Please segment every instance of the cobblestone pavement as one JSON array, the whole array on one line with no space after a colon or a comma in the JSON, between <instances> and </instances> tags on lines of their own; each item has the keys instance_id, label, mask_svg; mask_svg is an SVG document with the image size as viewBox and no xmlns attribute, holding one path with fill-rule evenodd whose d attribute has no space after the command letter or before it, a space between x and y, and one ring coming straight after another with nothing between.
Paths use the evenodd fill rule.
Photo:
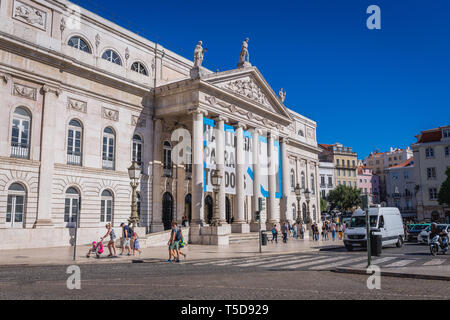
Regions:
<instances>
[{"instance_id":1,"label":"cobblestone pavement","mask_svg":"<svg viewBox=\"0 0 450 320\"><path fill-rule=\"evenodd\" d=\"M342 262L346 259L361 259L364 253L353 253L348 254L329 252L292 254L269 257L228 259L204 261L189 261L178 263L164 263L160 261L134 264L129 263L93 265L91 264L81 265L81 290L67 290L66 280L69 276L66 272L66 266L8 267L0 267L0 299L191 299L195 300L212 299L252 300L257 299L413 299L450 299L450 287L446 281L391 278L381 277L381 290L368 290L366 284L367 276L361 275L338 274L326 271L325 266ZM401 260L396 258L385 262L391 264Z\"/></svg>"}]
</instances>

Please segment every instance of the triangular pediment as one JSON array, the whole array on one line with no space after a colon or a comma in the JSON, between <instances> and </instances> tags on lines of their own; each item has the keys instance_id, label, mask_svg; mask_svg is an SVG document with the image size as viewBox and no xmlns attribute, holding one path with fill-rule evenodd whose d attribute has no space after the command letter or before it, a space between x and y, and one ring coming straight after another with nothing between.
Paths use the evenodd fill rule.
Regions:
<instances>
[{"instance_id":1,"label":"triangular pediment","mask_svg":"<svg viewBox=\"0 0 450 320\"><path fill-rule=\"evenodd\" d=\"M255 67L232 70L208 75L208 77L201 79L221 89L222 90L241 98L265 110L277 115L290 119L290 115L283 104L280 99L270 87L259 72Z\"/></svg>"}]
</instances>

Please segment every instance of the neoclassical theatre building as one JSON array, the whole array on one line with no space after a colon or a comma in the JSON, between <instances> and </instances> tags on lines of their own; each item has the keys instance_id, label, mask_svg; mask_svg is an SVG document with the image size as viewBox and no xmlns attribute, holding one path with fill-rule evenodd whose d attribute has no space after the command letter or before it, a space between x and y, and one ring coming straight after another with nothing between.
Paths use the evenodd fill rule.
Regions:
<instances>
[{"instance_id":1,"label":"neoclassical theatre building","mask_svg":"<svg viewBox=\"0 0 450 320\"><path fill-rule=\"evenodd\" d=\"M277 95L257 68L248 61L249 40L244 41L239 55L240 38L236 43L236 69L220 72L212 72L201 66L204 57L201 43L197 44L193 61L182 57L158 44L150 41L65 0L1 0L0 8L0 249L71 245L76 222L79 243L86 243L104 235L106 223L111 222L115 228L129 219L132 191L127 170L134 159L141 167L142 173L137 195L140 226L145 233L159 232L169 228L172 220L181 221L184 214L189 218L191 226L210 224L217 200L221 224L230 225L231 232L242 233L258 230L255 218L259 196L267 199L266 209L262 214L263 225L267 226L287 220L294 221L300 215L302 219L320 222L320 207L318 181L318 153L315 122L287 108L284 104L284 91ZM209 173L217 168L223 175L222 183L214 194ZM297 183L310 194L309 200L303 192L299 203L294 192ZM182 141L179 132L188 133L189 147L179 148L188 141Z\"/></svg>"}]
</instances>

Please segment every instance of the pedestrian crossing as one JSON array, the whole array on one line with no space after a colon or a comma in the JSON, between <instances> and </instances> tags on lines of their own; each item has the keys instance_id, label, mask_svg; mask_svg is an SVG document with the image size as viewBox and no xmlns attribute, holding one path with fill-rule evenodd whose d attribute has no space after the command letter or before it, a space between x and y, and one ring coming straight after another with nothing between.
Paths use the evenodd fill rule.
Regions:
<instances>
[{"instance_id":1,"label":"pedestrian crossing","mask_svg":"<svg viewBox=\"0 0 450 320\"><path fill-rule=\"evenodd\" d=\"M286 271L295 270L302 270L321 271L332 270L339 267L357 268L359 269L367 267L367 256L363 255L332 254L303 253L305 254L280 254L265 256L259 256L235 258L217 259L213 259L205 261L188 261L183 263L195 266L250 268ZM450 258L439 259L437 258L406 258L403 256L388 256L384 257L373 257L372 264L380 266L382 268L396 268L414 266L429 266L450 265Z\"/></svg>"}]
</instances>

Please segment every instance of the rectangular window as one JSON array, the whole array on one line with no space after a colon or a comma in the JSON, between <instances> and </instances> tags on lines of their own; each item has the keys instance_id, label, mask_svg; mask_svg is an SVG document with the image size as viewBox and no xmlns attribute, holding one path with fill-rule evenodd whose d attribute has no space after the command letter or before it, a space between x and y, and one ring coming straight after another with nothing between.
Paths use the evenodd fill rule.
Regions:
<instances>
[{"instance_id":1,"label":"rectangular window","mask_svg":"<svg viewBox=\"0 0 450 320\"><path fill-rule=\"evenodd\" d=\"M404 171L404 178L405 180L409 179L409 172L408 171Z\"/></svg>"},{"instance_id":2,"label":"rectangular window","mask_svg":"<svg viewBox=\"0 0 450 320\"><path fill-rule=\"evenodd\" d=\"M396 180L398 179L398 172L393 172L392 175L393 179Z\"/></svg>"},{"instance_id":3,"label":"rectangular window","mask_svg":"<svg viewBox=\"0 0 450 320\"><path fill-rule=\"evenodd\" d=\"M430 179L435 179L436 177L436 168L432 167L433 168L427 168L427 178Z\"/></svg>"},{"instance_id":4,"label":"rectangular window","mask_svg":"<svg viewBox=\"0 0 450 320\"><path fill-rule=\"evenodd\" d=\"M444 129L443 132L443 138L450 138L450 129Z\"/></svg>"},{"instance_id":5,"label":"rectangular window","mask_svg":"<svg viewBox=\"0 0 450 320\"><path fill-rule=\"evenodd\" d=\"M437 189L435 188L430 188L429 191L429 199L432 200L436 200L437 198Z\"/></svg>"},{"instance_id":6,"label":"rectangular window","mask_svg":"<svg viewBox=\"0 0 450 320\"><path fill-rule=\"evenodd\" d=\"M432 148L427 148L425 151L426 158L430 158L434 157L434 149Z\"/></svg>"},{"instance_id":7,"label":"rectangular window","mask_svg":"<svg viewBox=\"0 0 450 320\"><path fill-rule=\"evenodd\" d=\"M333 177L328 177L328 187L331 188L333 187L332 178Z\"/></svg>"}]
</instances>

